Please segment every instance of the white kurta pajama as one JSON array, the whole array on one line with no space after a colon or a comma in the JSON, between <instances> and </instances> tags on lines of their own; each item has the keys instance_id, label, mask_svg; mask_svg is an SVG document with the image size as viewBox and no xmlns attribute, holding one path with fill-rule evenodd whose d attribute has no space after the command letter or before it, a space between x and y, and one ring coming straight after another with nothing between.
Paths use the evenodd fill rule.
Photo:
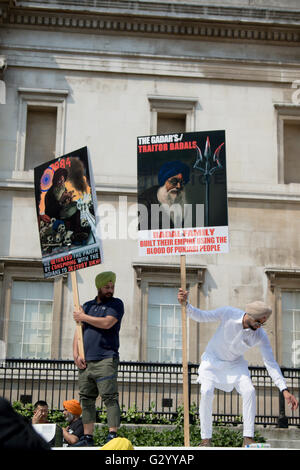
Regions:
<instances>
[{"instance_id":1,"label":"white kurta pajama","mask_svg":"<svg viewBox=\"0 0 300 470\"><path fill-rule=\"evenodd\" d=\"M243 432L244 436L254 437L254 424L256 409L255 391L251 379L247 362L243 357L245 352L255 346L259 346L264 363L271 378L280 391L286 388L286 383L279 367L273 355L272 349L266 333L261 327L254 331L249 328L243 328L242 322L245 312L239 309L231 307L222 307L215 310L204 311L187 304L187 316L198 322L221 322L214 335L209 342L201 358L197 382L201 384L200 416L201 434L202 439L212 438L212 405L214 394L214 387L229 393L234 387L243 397L243 416L244 426Z\"/></svg>"}]
</instances>

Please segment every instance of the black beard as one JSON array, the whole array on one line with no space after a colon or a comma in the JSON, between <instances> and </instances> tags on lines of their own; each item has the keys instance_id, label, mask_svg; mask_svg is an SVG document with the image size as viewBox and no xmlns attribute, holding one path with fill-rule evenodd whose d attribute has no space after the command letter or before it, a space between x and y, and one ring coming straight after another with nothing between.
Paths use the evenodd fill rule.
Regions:
<instances>
[{"instance_id":1,"label":"black beard","mask_svg":"<svg viewBox=\"0 0 300 470\"><path fill-rule=\"evenodd\" d=\"M114 296L110 293L106 294L102 294L98 293L98 299L102 302L104 303L111 299Z\"/></svg>"}]
</instances>

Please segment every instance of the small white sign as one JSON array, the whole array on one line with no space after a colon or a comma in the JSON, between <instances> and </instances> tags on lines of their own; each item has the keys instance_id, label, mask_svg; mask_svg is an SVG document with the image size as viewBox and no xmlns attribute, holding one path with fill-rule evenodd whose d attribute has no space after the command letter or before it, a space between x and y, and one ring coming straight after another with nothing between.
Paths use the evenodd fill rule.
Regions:
<instances>
[{"instance_id":1,"label":"small white sign","mask_svg":"<svg viewBox=\"0 0 300 470\"><path fill-rule=\"evenodd\" d=\"M38 434L42 436L44 440L49 443L50 442L54 439L56 430L56 424L50 424L46 423L48 424L33 424L33 427Z\"/></svg>"}]
</instances>

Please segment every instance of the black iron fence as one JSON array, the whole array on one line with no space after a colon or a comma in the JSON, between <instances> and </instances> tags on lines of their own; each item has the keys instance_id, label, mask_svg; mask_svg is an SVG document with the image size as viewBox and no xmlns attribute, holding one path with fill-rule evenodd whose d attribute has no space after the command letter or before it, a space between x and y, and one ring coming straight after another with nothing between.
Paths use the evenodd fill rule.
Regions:
<instances>
[{"instance_id":1,"label":"black iron fence","mask_svg":"<svg viewBox=\"0 0 300 470\"><path fill-rule=\"evenodd\" d=\"M77 369L73 362L68 360L51 360L7 359L0 364L0 396L4 397L12 403L18 401L25 403L34 403L38 400L45 400L51 409L63 410L63 400L78 398ZM119 395L121 408L125 411L134 409L138 412L151 413L169 420L174 420L178 414L178 410L183 405L183 387L182 364L175 364L136 362L121 362L119 368ZM299 410L293 411L286 407L282 395L272 383L271 379L264 367L249 367L253 383L256 389L257 397L257 403L256 424L281 426L300 426L300 419ZM236 423L241 420L242 410L242 400L237 392L226 393L216 390L213 413L215 422L230 423ZM198 371L198 364L188 364L188 376L190 404L194 411L191 415L191 419L198 417L200 394L199 386L196 382ZM289 390L299 399L300 386L300 369L293 369L282 368ZM100 398L96 405L102 408Z\"/></svg>"}]
</instances>

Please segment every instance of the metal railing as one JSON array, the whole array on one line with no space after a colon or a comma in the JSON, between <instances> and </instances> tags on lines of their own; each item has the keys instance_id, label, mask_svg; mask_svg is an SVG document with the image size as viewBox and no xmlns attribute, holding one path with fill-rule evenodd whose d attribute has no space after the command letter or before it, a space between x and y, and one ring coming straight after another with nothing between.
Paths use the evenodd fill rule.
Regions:
<instances>
[{"instance_id":1,"label":"metal railing","mask_svg":"<svg viewBox=\"0 0 300 470\"><path fill-rule=\"evenodd\" d=\"M39 400L45 400L51 409L63 410L63 400L79 398L78 393L77 369L72 360L41 360L19 359L7 359L0 364L0 395L12 403L16 401L34 403ZM172 421L176 418L179 409L183 403L183 387L182 364L134 362L120 362L118 378L120 407L126 412L133 408L138 412L154 414ZM272 383L271 379L264 367L248 367L256 390L257 401L256 424L273 425L283 427L300 425L299 409L294 411L285 408L285 402L282 395ZM240 396L235 390L228 394L216 389L213 412L214 422L231 423L241 422L242 408L242 401ZM198 364L188 364L188 379L190 404L194 410L190 420L197 419L200 399L200 387L196 382L198 371ZM300 369L294 369L282 368L282 372L286 379L289 388L298 400L300 387ZM102 407L100 397L95 405Z\"/></svg>"}]
</instances>

